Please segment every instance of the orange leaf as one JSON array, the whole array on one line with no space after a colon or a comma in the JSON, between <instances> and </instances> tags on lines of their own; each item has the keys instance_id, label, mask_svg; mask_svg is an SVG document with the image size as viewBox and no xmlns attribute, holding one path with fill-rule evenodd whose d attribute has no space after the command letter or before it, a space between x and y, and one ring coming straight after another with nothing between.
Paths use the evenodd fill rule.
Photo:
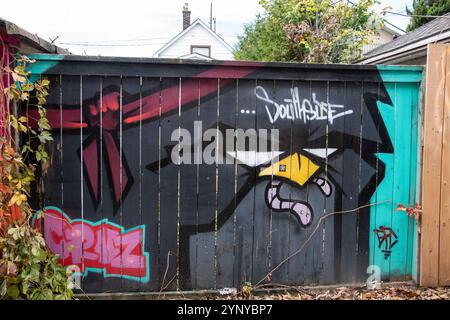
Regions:
<instances>
[{"instance_id":1,"label":"orange leaf","mask_svg":"<svg viewBox=\"0 0 450 320\"><path fill-rule=\"evenodd\" d=\"M11 192L11 191L10 187L4 184L0 184L0 192L6 194L10 194Z\"/></svg>"},{"instance_id":2,"label":"orange leaf","mask_svg":"<svg viewBox=\"0 0 450 320\"><path fill-rule=\"evenodd\" d=\"M21 223L23 220L23 214L19 206L15 204L11 206L11 212L10 223L16 222Z\"/></svg>"}]
</instances>

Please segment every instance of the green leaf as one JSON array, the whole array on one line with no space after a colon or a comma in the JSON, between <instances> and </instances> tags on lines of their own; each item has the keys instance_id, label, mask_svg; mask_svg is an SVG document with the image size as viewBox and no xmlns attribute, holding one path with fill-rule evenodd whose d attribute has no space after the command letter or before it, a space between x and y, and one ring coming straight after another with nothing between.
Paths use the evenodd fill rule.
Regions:
<instances>
[{"instance_id":1,"label":"green leaf","mask_svg":"<svg viewBox=\"0 0 450 320\"><path fill-rule=\"evenodd\" d=\"M29 132L28 131L28 127L24 125L21 123L19 123L19 131L25 133Z\"/></svg>"},{"instance_id":2,"label":"green leaf","mask_svg":"<svg viewBox=\"0 0 450 320\"><path fill-rule=\"evenodd\" d=\"M19 65L15 67L14 70L15 73L21 75L25 73L25 65Z\"/></svg>"},{"instance_id":3,"label":"green leaf","mask_svg":"<svg viewBox=\"0 0 450 320\"><path fill-rule=\"evenodd\" d=\"M28 92L22 92L20 96L20 98L22 101L26 101L28 100L30 95L29 94Z\"/></svg>"},{"instance_id":4,"label":"green leaf","mask_svg":"<svg viewBox=\"0 0 450 320\"><path fill-rule=\"evenodd\" d=\"M19 289L17 285L11 285L13 286L9 286L7 290L7 295L9 298L16 299L20 294L20 293Z\"/></svg>"},{"instance_id":5,"label":"green leaf","mask_svg":"<svg viewBox=\"0 0 450 320\"><path fill-rule=\"evenodd\" d=\"M23 147L21 153L22 151L22 154L26 153L28 150L28 152L32 152L32 150L29 144L25 144Z\"/></svg>"},{"instance_id":6,"label":"green leaf","mask_svg":"<svg viewBox=\"0 0 450 320\"><path fill-rule=\"evenodd\" d=\"M9 277L8 282L11 284L16 284L20 283L20 279L17 277Z\"/></svg>"},{"instance_id":7,"label":"green leaf","mask_svg":"<svg viewBox=\"0 0 450 320\"><path fill-rule=\"evenodd\" d=\"M31 83L25 83L27 84L22 84L21 88L23 91L30 92L34 90L34 85Z\"/></svg>"},{"instance_id":8,"label":"green leaf","mask_svg":"<svg viewBox=\"0 0 450 320\"><path fill-rule=\"evenodd\" d=\"M44 288L46 289L43 289L42 293L43 299L48 300L53 300L53 292L48 288Z\"/></svg>"},{"instance_id":9,"label":"green leaf","mask_svg":"<svg viewBox=\"0 0 450 320\"><path fill-rule=\"evenodd\" d=\"M39 135L38 137L41 143L45 144L45 143L49 141L53 141L53 137L52 139L51 135L49 131L42 131Z\"/></svg>"},{"instance_id":10,"label":"green leaf","mask_svg":"<svg viewBox=\"0 0 450 320\"><path fill-rule=\"evenodd\" d=\"M37 258L38 260L43 261L46 259L47 255L46 251L40 248L33 247L32 250L32 252L33 256Z\"/></svg>"}]
</instances>

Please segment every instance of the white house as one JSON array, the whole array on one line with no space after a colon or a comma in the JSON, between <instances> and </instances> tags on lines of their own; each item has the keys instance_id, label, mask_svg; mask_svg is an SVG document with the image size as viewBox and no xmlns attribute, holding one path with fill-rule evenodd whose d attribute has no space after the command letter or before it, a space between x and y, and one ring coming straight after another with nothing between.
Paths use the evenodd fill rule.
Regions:
<instances>
[{"instance_id":1,"label":"white house","mask_svg":"<svg viewBox=\"0 0 450 320\"><path fill-rule=\"evenodd\" d=\"M234 60L233 53L233 48L228 44L210 27L200 19L195 20L191 25L190 20L190 13L186 3L183 9L183 31L177 35L168 42L154 54L154 57L161 58L199 59L210 60Z\"/></svg>"},{"instance_id":2,"label":"white house","mask_svg":"<svg viewBox=\"0 0 450 320\"><path fill-rule=\"evenodd\" d=\"M374 35L368 39L368 44L363 47L363 55L370 51L376 48L392 41L396 38L400 36L406 32L393 25L387 22L386 24L379 26L376 31Z\"/></svg>"}]
</instances>

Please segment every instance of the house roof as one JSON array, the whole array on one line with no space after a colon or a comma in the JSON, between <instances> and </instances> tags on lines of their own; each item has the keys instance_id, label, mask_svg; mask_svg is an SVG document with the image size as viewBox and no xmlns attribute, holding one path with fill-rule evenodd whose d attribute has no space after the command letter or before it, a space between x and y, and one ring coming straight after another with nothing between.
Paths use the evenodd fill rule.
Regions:
<instances>
[{"instance_id":1,"label":"house roof","mask_svg":"<svg viewBox=\"0 0 450 320\"><path fill-rule=\"evenodd\" d=\"M378 47L366 53L361 61L363 63L373 63L386 58L395 56L408 51L416 49L426 49L426 44L434 42L446 42L450 41L450 12L440 17L435 19L424 25L423 25L416 29L403 35L399 36L392 41Z\"/></svg>"},{"instance_id":2,"label":"house roof","mask_svg":"<svg viewBox=\"0 0 450 320\"><path fill-rule=\"evenodd\" d=\"M7 34L19 38L30 46L44 53L70 54L71 53L67 50L57 46L41 38L34 34L33 34L28 31L23 29L15 24L0 17L0 27L3 27L6 33Z\"/></svg>"},{"instance_id":3,"label":"house roof","mask_svg":"<svg viewBox=\"0 0 450 320\"><path fill-rule=\"evenodd\" d=\"M193 53L184 55L179 57L181 59L200 59L205 60L203 59L210 60L214 60L210 57L205 55L203 55L199 53L195 52Z\"/></svg>"},{"instance_id":4,"label":"house roof","mask_svg":"<svg viewBox=\"0 0 450 320\"><path fill-rule=\"evenodd\" d=\"M395 36L400 36L406 33L405 32L405 31L394 25L386 21L384 25L383 24L382 29L391 34Z\"/></svg>"},{"instance_id":5,"label":"house roof","mask_svg":"<svg viewBox=\"0 0 450 320\"><path fill-rule=\"evenodd\" d=\"M201 19L196 19L189 27L182 31L173 38L157 51L154 54L155 58L156 57L166 50L168 48L179 39L186 34L195 27L195 26L200 25L209 32L212 36L216 38L227 48L232 52L233 48L221 37L215 32L210 29Z\"/></svg>"}]
</instances>

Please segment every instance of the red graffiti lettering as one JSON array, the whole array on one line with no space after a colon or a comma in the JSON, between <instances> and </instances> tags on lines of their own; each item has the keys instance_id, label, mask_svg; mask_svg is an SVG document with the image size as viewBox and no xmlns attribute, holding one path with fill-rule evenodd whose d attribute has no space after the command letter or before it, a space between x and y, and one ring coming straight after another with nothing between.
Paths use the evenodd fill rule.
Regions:
<instances>
[{"instance_id":1,"label":"red graffiti lettering","mask_svg":"<svg viewBox=\"0 0 450 320\"><path fill-rule=\"evenodd\" d=\"M145 226L140 226L126 231L121 227L110 222L106 219L96 223L85 220L71 220L59 208L49 207L44 209L44 218L34 220L34 226L43 230L46 242L52 253L60 255L60 261L64 266L75 265L86 275L90 271L101 272L106 276L123 276L135 280L147 282L149 278L149 258L148 253L144 252L144 246Z\"/></svg>"}]
</instances>

